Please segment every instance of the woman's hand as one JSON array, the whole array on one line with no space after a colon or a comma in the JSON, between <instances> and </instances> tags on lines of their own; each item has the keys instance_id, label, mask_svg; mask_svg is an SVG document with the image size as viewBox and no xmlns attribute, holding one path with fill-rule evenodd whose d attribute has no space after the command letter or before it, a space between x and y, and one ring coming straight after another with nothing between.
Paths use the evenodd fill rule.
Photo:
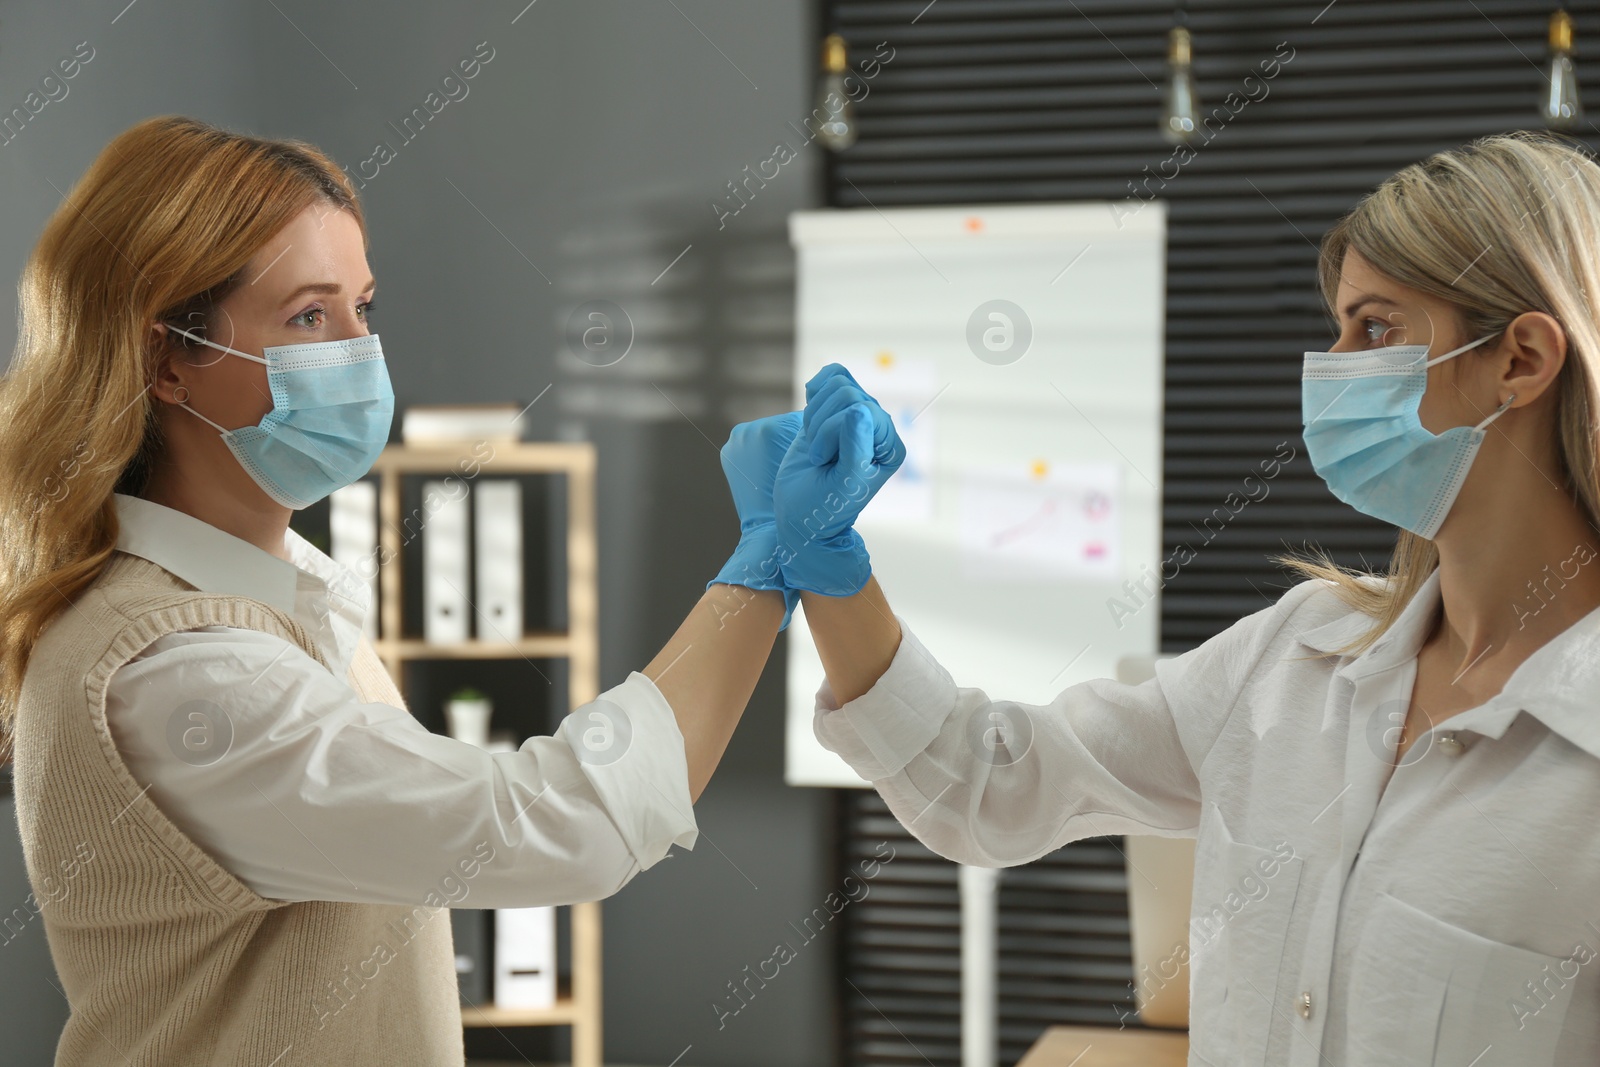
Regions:
<instances>
[{"instance_id":1,"label":"woman's hand","mask_svg":"<svg viewBox=\"0 0 1600 1067\"><path fill-rule=\"evenodd\" d=\"M784 587L832 596L850 596L862 589L870 575L870 559L861 537L851 528L861 511L904 460L907 453L886 411L838 364L829 364L807 383L807 402L800 430L779 465L772 493L777 530L777 551Z\"/></svg>"},{"instance_id":2,"label":"woman's hand","mask_svg":"<svg viewBox=\"0 0 1600 1067\"><path fill-rule=\"evenodd\" d=\"M799 594L785 588L778 559L773 490L780 463L800 431L802 412L790 412L736 425L720 452L722 466L740 521L741 538L731 557L709 585L718 583L784 592L785 610L780 629L787 627Z\"/></svg>"},{"instance_id":3,"label":"woman's hand","mask_svg":"<svg viewBox=\"0 0 1600 1067\"><path fill-rule=\"evenodd\" d=\"M802 414L802 432L814 433L813 428L826 422L849 405L864 402L868 404L872 415L874 452L879 462L892 462L896 468L904 458L904 451L889 416L873 397L864 390L843 365L834 363L825 366L806 383L807 404ZM893 459L898 448L899 459Z\"/></svg>"}]
</instances>

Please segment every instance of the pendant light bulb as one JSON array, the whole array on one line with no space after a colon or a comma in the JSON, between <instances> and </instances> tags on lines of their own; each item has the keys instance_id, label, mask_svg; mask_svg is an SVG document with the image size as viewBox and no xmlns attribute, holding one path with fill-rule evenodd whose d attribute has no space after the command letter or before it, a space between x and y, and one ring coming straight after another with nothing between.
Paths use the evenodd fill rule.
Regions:
<instances>
[{"instance_id":1,"label":"pendant light bulb","mask_svg":"<svg viewBox=\"0 0 1600 1067\"><path fill-rule=\"evenodd\" d=\"M1169 32L1168 65L1168 80L1164 95L1164 104L1161 126L1162 137L1168 144L1184 144L1193 140L1198 126L1199 101L1191 70L1192 44L1189 32L1184 26L1176 26Z\"/></svg>"},{"instance_id":2,"label":"pendant light bulb","mask_svg":"<svg viewBox=\"0 0 1600 1067\"><path fill-rule=\"evenodd\" d=\"M818 119L817 138L830 151L841 151L854 143L858 134L854 105L845 85L845 79L848 68L847 47L844 38L837 34L830 34L823 42L822 67L813 115Z\"/></svg>"},{"instance_id":3,"label":"pendant light bulb","mask_svg":"<svg viewBox=\"0 0 1600 1067\"><path fill-rule=\"evenodd\" d=\"M1549 57L1546 72L1548 82L1541 107L1544 120L1549 129L1570 130L1586 125L1573 60L1573 25L1571 17L1564 9L1559 9L1550 16L1549 31Z\"/></svg>"}]
</instances>

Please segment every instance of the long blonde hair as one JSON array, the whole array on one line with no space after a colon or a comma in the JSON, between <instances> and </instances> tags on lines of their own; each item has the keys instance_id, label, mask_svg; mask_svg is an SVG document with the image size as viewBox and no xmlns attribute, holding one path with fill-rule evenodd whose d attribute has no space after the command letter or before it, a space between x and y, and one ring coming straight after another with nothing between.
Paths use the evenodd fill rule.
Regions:
<instances>
[{"instance_id":1,"label":"long blonde hair","mask_svg":"<svg viewBox=\"0 0 1600 1067\"><path fill-rule=\"evenodd\" d=\"M101 573L113 553L119 530L112 493L139 494L161 443L150 387L163 350L152 334L152 322L205 326L214 307L242 281L242 270L267 241L304 209L322 200L352 213L366 238L365 221L350 179L309 143L242 136L189 118L170 116L145 120L111 140L49 220L20 277L18 343L6 376L0 380L0 760L8 759L22 677L40 633Z\"/></svg>"},{"instance_id":2,"label":"long blonde hair","mask_svg":"<svg viewBox=\"0 0 1600 1067\"><path fill-rule=\"evenodd\" d=\"M1502 330L1519 314L1538 310L1555 316L1567 333L1567 357L1555 383L1559 396L1556 427L1567 487L1593 527L1600 528L1600 473L1596 467L1600 403L1600 172L1600 167L1580 148L1547 133L1520 131L1481 138L1457 149L1439 152L1389 178L1327 232L1320 247L1319 280L1322 297L1334 313L1344 254L1353 250L1388 278L1453 304L1470 338ZM1362 572L1339 567L1320 551L1308 557L1280 556L1276 560L1304 576L1329 580L1346 604L1376 618L1377 624L1343 651L1358 652L1373 644L1390 626L1439 563L1434 543L1401 529L1384 582Z\"/></svg>"}]
</instances>

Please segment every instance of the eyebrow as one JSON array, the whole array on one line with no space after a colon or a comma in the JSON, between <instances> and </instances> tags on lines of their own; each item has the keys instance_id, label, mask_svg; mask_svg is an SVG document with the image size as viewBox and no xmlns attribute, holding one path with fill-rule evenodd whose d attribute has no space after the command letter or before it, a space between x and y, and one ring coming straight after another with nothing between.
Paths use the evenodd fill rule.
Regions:
<instances>
[{"instance_id":1,"label":"eyebrow","mask_svg":"<svg viewBox=\"0 0 1600 1067\"><path fill-rule=\"evenodd\" d=\"M1372 303L1382 304L1394 307L1400 307L1399 302L1383 297L1369 294L1361 297L1346 306L1343 313L1346 318L1351 317L1358 309L1367 304Z\"/></svg>"},{"instance_id":2,"label":"eyebrow","mask_svg":"<svg viewBox=\"0 0 1600 1067\"><path fill-rule=\"evenodd\" d=\"M302 286L284 298L282 304L287 305L295 301L304 294L311 293L318 293L328 295L334 295L342 292L342 287L336 282L319 282ZM362 292L375 290L376 284L374 277L362 288Z\"/></svg>"}]
</instances>

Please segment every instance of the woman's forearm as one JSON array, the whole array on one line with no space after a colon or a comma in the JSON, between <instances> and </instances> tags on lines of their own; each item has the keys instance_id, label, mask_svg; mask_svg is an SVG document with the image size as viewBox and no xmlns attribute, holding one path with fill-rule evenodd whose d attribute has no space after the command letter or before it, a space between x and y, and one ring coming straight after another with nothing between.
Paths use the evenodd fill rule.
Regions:
<instances>
[{"instance_id":1,"label":"woman's forearm","mask_svg":"<svg viewBox=\"0 0 1600 1067\"><path fill-rule=\"evenodd\" d=\"M712 584L669 641L642 672L651 679L672 708L685 743L691 801L697 800L718 764L769 657L784 611L783 595L776 591L757 591L740 586Z\"/></svg>"},{"instance_id":2,"label":"woman's forearm","mask_svg":"<svg viewBox=\"0 0 1600 1067\"><path fill-rule=\"evenodd\" d=\"M867 692L888 668L899 646L901 635L900 628L874 575L859 592L845 598L802 592L801 599L808 626L836 700L842 705Z\"/></svg>"}]
</instances>

